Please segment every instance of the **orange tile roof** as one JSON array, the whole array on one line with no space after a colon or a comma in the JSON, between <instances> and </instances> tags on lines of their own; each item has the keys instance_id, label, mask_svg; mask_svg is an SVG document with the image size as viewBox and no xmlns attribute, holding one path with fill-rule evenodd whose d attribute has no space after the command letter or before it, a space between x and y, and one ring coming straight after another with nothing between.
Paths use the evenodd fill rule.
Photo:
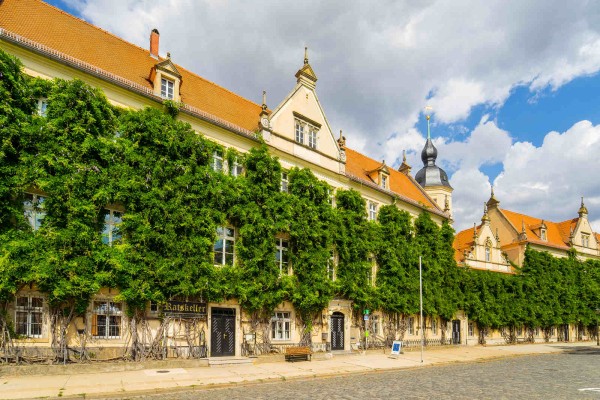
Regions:
<instances>
[{"instance_id":1,"label":"orange tile roof","mask_svg":"<svg viewBox=\"0 0 600 400\"><path fill-rule=\"evenodd\" d=\"M474 231L474 227L458 232L455 236L453 244L453 247L455 251L455 259L458 263L464 261L464 250L470 250L474 243L473 239ZM482 228L480 224L477 228L478 229Z\"/></svg>"},{"instance_id":2,"label":"orange tile roof","mask_svg":"<svg viewBox=\"0 0 600 400\"><path fill-rule=\"evenodd\" d=\"M148 80L152 67L164 58L157 60L151 57L148 49L141 48L39 0L0 0L0 27L8 31L89 64L145 88L152 90L152 83ZM259 105L241 97L177 65L178 69L182 76L182 84L180 90L181 100L186 104L249 131L254 131L258 126L258 120L261 109Z\"/></svg>"},{"instance_id":3,"label":"orange tile roof","mask_svg":"<svg viewBox=\"0 0 600 400\"><path fill-rule=\"evenodd\" d=\"M568 232L565 238L564 233L567 223L571 224L578 219L566 221L562 223L555 223L550 221L544 220L508 210L500 209L502 213L515 228L517 231L521 233L523 222L525 226L525 232L527 236L527 242L564 249L568 249ZM543 221L547 228L546 234L548 239L544 242L531 228L540 225Z\"/></svg>"},{"instance_id":4,"label":"orange tile roof","mask_svg":"<svg viewBox=\"0 0 600 400\"><path fill-rule=\"evenodd\" d=\"M413 178L394 169L388 168L390 175L389 183L390 187L390 191L397 195L402 199L413 204L428 208L429 210L445 216L446 214L441 211L437 205L425 192ZM369 177L369 172L378 169L382 163L346 147L346 175L356 178L377 188L382 189Z\"/></svg>"}]
</instances>

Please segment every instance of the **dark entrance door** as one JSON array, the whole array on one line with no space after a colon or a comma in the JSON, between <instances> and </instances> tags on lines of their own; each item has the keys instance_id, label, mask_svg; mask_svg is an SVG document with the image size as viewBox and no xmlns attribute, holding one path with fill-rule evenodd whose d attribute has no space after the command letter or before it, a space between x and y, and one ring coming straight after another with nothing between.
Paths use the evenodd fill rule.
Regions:
<instances>
[{"instance_id":1,"label":"dark entrance door","mask_svg":"<svg viewBox=\"0 0 600 400\"><path fill-rule=\"evenodd\" d=\"M452 343L456 345L461 343L460 321L461 320L453 320L452 323Z\"/></svg>"},{"instance_id":2,"label":"dark entrance door","mask_svg":"<svg viewBox=\"0 0 600 400\"><path fill-rule=\"evenodd\" d=\"M235 309L231 308L211 308L211 356L215 357L224 356L231 356L235 355Z\"/></svg>"},{"instance_id":3,"label":"dark entrance door","mask_svg":"<svg viewBox=\"0 0 600 400\"><path fill-rule=\"evenodd\" d=\"M331 344L332 350L344 350L344 315L339 312L334 312L331 318Z\"/></svg>"}]
</instances>

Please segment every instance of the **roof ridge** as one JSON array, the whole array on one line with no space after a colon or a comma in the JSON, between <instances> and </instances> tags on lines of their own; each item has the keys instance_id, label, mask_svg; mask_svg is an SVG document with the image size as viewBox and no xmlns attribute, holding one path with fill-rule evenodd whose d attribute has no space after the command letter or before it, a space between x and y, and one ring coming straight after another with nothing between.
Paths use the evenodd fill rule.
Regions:
<instances>
[{"instance_id":1,"label":"roof ridge","mask_svg":"<svg viewBox=\"0 0 600 400\"><path fill-rule=\"evenodd\" d=\"M71 18L83 23L112 37L143 52L147 52L150 58L149 50L137 45L137 44L130 42L115 34L109 31L91 23L82 18L80 18L42 0L34 0L59 12ZM179 64L173 63L177 67L205 81L206 82L216 86L241 99L260 107L261 105L238 94L229 89L203 77ZM159 56L159 63L168 59Z\"/></svg>"},{"instance_id":2,"label":"roof ridge","mask_svg":"<svg viewBox=\"0 0 600 400\"><path fill-rule=\"evenodd\" d=\"M134 47L140 50L149 54L149 50L128 41L107 30L93 24L89 22L82 18L80 18L61 9L53 5L42 0L32 0L38 2L55 10L71 18L84 23L89 26L102 32L124 43ZM166 59L159 56L159 62Z\"/></svg>"}]
</instances>

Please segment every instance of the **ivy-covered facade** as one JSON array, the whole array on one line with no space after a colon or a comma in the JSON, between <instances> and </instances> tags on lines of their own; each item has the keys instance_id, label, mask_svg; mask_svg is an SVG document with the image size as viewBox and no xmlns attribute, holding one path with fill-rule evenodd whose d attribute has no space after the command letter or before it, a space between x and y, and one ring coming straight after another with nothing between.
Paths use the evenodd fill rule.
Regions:
<instances>
[{"instance_id":1,"label":"ivy-covered facade","mask_svg":"<svg viewBox=\"0 0 600 400\"><path fill-rule=\"evenodd\" d=\"M576 323L589 329L597 319L591 309L600 308L597 267L593 261L582 267L576 259L569 261L569 286L552 286L565 309L532 306L540 303L531 295L554 297L537 286L539 280L552 279L539 264L550 263L560 272L562 267L535 252L528 255L534 262L521 273L500 278L458 267L454 258L450 187L425 189L414 180L406 163L397 170L350 149L342 132L335 136L316 95L316 76L306 55L291 93L271 110L264 95L260 106L196 76L158 53L159 33L154 29L148 51L127 43L42 2L6 0L0 4L0 349L6 359L81 359L245 356L281 352L289 345L309 345L316 351L349 351L384 345L397 338L417 343L423 332L429 345L480 343L469 322L483 332L488 328L533 329ZM423 266L424 321L419 321L419 258Z\"/></svg>"}]
</instances>

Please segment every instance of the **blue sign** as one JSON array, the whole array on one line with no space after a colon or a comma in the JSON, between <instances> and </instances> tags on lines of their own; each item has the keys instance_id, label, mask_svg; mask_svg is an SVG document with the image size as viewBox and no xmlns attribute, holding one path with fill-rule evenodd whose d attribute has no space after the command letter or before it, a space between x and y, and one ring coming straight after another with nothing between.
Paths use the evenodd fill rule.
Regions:
<instances>
[{"instance_id":1,"label":"blue sign","mask_svg":"<svg viewBox=\"0 0 600 400\"><path fill-rule=\"evenodd\" d=\"M402 347L402 341L393 341L391 352L392 355L398 355L401 353Z\"/></svg>"}]
</instances>

